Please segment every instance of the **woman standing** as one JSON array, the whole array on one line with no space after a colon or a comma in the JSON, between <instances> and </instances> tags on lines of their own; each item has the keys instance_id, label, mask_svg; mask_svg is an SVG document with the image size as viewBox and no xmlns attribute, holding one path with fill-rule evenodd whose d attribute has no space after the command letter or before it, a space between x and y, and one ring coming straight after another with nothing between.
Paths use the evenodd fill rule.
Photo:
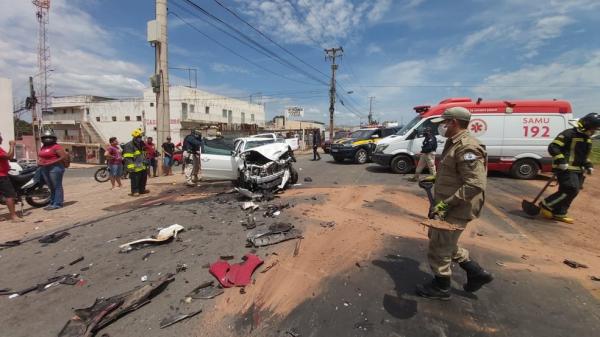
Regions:
<instances>
[{"instance_id":1,"label":"woman standing","mask_svg":"<svg viewBox=\"0 0 600 337\"><path fill-rule=\"evenodd\" d=\"M153 142L153 138L151 137L147 137L145 145L146 160L147 160L149 166L148 171L148 177L157 177L157 161L156 157L158 156L155 145Z\"/></svg>"},{"instance_id":2,"label":"woman standing","mask_svg":"<svg viewBox=\"0 0 600 337\"><path fill-rule=\"evenodd\" d=\"M50 205L45 208L47 210L55 210L63 207L64 199L64 192L62 184L63 177L65 170L65 163L68 159L68 156L64 149L57 143L57 139L52 130L46 130L41 138L43 145L38 154L38 164L40 167L42 175L49 187L51 192L51 196Z\"/></svg>"},{"instance_id":3,"label":"woman standing","mask_svg":"<svg viewBox=\"0 0 600 337\"><path fill-rule=\"evenodd\" d=\"M109 145L106 150L105 155L108 161L109 171L109 175L112 187L111 186L111 190L118 189L122 188L121 177L123 174L123 159L121 151L118 144L119 144L116 137L111 137L109 140ZM117 184L117 186L114 185Z\"/></svg>"}]
</instances>

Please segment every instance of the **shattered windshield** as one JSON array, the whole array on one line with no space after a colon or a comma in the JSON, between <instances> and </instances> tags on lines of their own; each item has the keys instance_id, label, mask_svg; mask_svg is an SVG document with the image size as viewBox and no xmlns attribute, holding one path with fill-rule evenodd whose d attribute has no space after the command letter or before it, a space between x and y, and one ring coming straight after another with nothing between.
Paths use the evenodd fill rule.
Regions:
<instances>
[{"instance_id":1,"label":"shattered windshield","mask_svg":"<svg viewBox=\"0 0 600 337\"><path fill-rule=\"evenodd\" d=\"M400 136L404 135L414 127L421 119L421 117L419 116L417 116L406 125L399 130L399 131L395 134Z\"/></svg>"}]
</instances>

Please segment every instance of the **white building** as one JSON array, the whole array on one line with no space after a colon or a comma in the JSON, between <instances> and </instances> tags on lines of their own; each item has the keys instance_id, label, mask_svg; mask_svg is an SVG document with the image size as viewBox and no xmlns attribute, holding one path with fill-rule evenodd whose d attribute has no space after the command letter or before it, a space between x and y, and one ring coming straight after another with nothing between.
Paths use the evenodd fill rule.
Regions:
<instances>
[{"instance_id":1,"label":"white building","mask_svg":"<svg viewBox=\"0 0 600 337\"><path fill-rule=\"evenodd\" d=\"M12 88L12 80L5 78L0 78L0 133L3 138L3 142L2 147L6 150L8 150L8 142L15 139L14 136L13 103Z\"/></svg>"},{"instance_id":2,"label":"white building","mask_svg":"<svg viewBox=\"0 0 600 337\"><path fill-rule=\"evenodd\" d=\"M148 88L142 98L124 99L114 99L96 96L78 96L56 97L52 100L52 113L44 113L43 124L54 129L60 142L72 151L74 161L84 162L103 162L103 154L101 149L111 136L117 137L120 142L127 142L133 129L142 128L146 135L156 140L156 119L155 94ZM265 126L265 113L263 105L250 103L246 101L213 94L197 89L174 85L170 90L170 120L171 136L174 143L180 142L194 128L205 129L212 127L225 133L230 132L255 131Z\"/></svg>"}]
</instances>

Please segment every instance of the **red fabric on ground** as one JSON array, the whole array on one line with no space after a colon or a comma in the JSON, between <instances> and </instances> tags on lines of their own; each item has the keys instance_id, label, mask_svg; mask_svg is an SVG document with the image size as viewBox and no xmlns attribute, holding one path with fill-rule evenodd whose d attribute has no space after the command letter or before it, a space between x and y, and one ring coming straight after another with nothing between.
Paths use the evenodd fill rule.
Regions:
<instances>
[{"instance_id":1,"label":"red fabric on ground","mask_svg":"<svg viewBox=\"0 0 600 337\"><path fill-rule=\"evenodd\" d=\"M232 265L222 260L217 261L211 265L209 270L212 275L216 277L220 284L225 288L236 286L243 286L248 285L251 281L251 277L256 268L264 262L257 256L253 254L248 254L245 256L246 260L244 262Z\"/></svg>"}]
</instances>

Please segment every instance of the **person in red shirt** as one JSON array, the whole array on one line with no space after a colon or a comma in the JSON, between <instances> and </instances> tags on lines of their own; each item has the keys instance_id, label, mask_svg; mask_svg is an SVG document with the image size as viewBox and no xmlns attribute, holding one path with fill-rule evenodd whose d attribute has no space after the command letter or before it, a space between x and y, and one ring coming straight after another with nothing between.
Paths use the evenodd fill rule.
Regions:
<instances>
[{"instance_id":1,"label":"person in red shirt","mask_svg":"<svg viewBox=\"0 0 600 337\"><path fill-rule=\"evenodd\" d=\"M152 177L157 177L157 161L156 157L158 156L155 145L153 142L153 138L151 137L147 137L145 146L146 158L149 165L148 171L148 175L149 177L154 176Z\"/></svg>"},{"instance_id":2,"label":"person in red shirt","mask_svg":"<svg viewBox=\"0 0 600 337\"><path fill-rule=\"evenodd\" d=\"M15 202L16 194L13 186L8 175L10 168L9 160L13 158L15 150L15 141L9 141L9 151L5 153L5 150L0 147L0 195L4 197L4 199L9 211L9 217L12 222L23 222L23 220L18 217L16 213L15 206ZM0 134L0 143L1 145L3 140Z\"/></svg>"},{"instance_id":3,"label":"person in red shirt","mask_svg":"<svg viewBox=\"0 0 600 337\"><path fill-rule=\"evenodd\" d=\"M38 165L40 166L42 175L49 187L51 192L51 201L49 206L45 207L46 210L55 210L63 207L64 199L64 191L62 183L65 170L64 164L67 160L68 156L63 147L57 144L57 139L52 130L46 130L41 138L43 145L38 154Z\"/></svg>"}]
</instances>

